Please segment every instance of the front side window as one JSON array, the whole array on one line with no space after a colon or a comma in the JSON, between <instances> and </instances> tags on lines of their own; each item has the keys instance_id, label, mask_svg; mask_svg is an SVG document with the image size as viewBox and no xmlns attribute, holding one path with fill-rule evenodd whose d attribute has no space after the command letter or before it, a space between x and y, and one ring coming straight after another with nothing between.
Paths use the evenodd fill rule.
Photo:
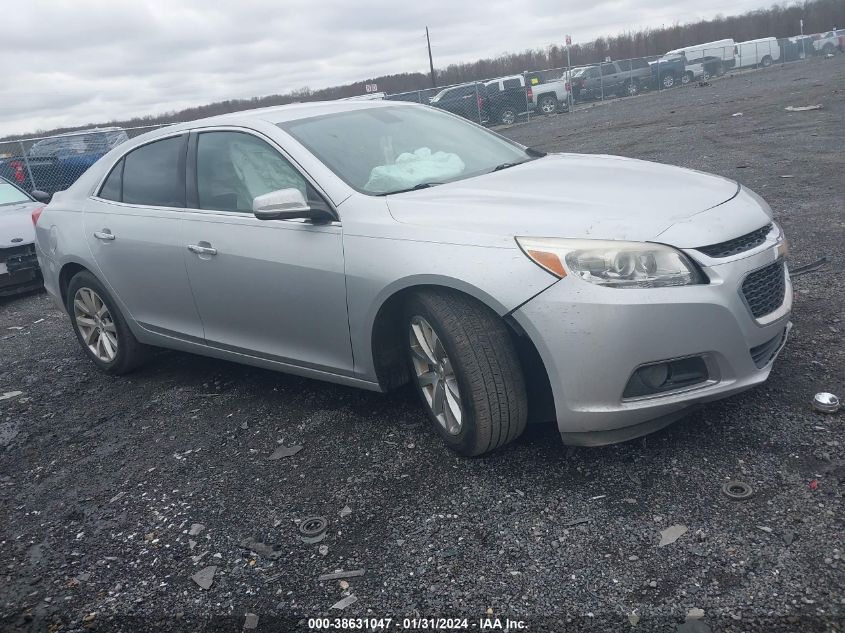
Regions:
<instances>
[{"instance_id":1,"label":"front side window","mask_svg":"<svg viewBox=\"0 0 845 633\"><path fill-rule=\"evenodd\" d=\"M371 107L284 122L278 125L319 159L340 178L356 190L371 195L384 195L423 185L433 185L467 178L490 172L497 167L524 162L533 158L524 148L484 129L433 108L395 105Z\"/></svg>"},{"instance_id":2,"label":"front side window","mask_svg":"<svg viewBox=\"0 0 845 633\"><path fill-rule=\"evenodd\" d=\"M185 136L179 136L155 141L131 151L124 159L122 198L123 203L151 206L185 208L184 158L185 154Z\"/></svg>"},{"instance_id":3,"label":"front side window","mask_svg":"<svg viewBox=\"0 0 845 633\"><path fill-rule=\"evenodd\" d=\"M0 181L0 206L31 202L31 199L23 192L16 187L8 183Z\"/></svg>"},{"instance_id":4,"label":"front side window","mask_svg":"<svg viewBox=\"0 0 845 633\"><path fill-rule=\"evenodd\" d=\"M207 132L199 134L197 142L197 184L199 209L252 213L254 197L278 190L292 188L298 189L306 199L310 199L307 180L277 151L266 142L250 134L226 131L222 132Z\"/></svg>"}]
</instances>

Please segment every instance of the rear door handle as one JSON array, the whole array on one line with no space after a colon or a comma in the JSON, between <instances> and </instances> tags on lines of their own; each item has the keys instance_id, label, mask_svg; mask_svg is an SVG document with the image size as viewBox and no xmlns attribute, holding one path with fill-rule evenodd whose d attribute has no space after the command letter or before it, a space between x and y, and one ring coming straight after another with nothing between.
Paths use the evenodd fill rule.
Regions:
<instances>
[{"instance_id":1,"label":"rear door handle","mask_svg":"<svg viewBox=\"0 0 845 633\"><path fill-rule=\"evenodd\" d=\"M188 250L194 253L201 255L212 255L212 256L217 254L217 249L209 246L196 245L192 244L187 246Z\"/></svg>"},{"instance_id":2,"label":"rear door handle","mask_svg":"<svg viewBox=\"0 0 845 633\"><path fill-rule=\"evenodd\" d=\"M116 236L108 229L104 229L103 231L94 232L94 237L100 240L109 241L115 240Z\"/></svg>"}]
</instances>

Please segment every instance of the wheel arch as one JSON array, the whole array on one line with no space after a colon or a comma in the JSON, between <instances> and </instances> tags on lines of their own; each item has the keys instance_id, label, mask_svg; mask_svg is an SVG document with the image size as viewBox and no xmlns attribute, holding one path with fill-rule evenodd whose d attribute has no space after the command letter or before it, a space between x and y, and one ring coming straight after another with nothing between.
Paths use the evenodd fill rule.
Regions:
<instances>
[{"instance_id":1,"label":"wheel arch","mask_svg":"<svg viewBox=\"0 0 845 633\"><path fill-rule=\"evenodd\" d=\"M74 276L80 272L87 271L96 277L97 276L91 268L80 262L75 260L64 262L60 269L58 277L58 286L62 305L67 306L67 294L69 283Z\"/></svg>"},{"instance_id":2,"label":"wheel arch","mask_svg":"<svg viewBox=\"0 0 845 633\"><path fill-rule=\"evenodd\" d=\"M508 315L509 310L486 292L461 280L448 278L413 278L394 285L382 293L380 301L374 302L375 307L368 328L372 365L380 387L385 391L394 390L408 383L411 378L405 358L404 335L402 328L402 313L407 299L411 294L421 291L435 291L460 293L479 302L503 319L512 341L516 348L528 391L529 407L529 421L555 420L554 401L547 370L534 342L518 323Z\"/></svg>"}]
</instances>

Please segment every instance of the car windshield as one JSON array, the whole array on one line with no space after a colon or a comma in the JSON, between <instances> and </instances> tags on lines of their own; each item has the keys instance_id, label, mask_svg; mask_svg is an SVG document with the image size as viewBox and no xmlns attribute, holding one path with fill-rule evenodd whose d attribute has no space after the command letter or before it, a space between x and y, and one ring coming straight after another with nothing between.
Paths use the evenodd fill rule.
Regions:
<instances>
[{"instance_id":1,"label":"car windshield","mask_svg":"<svg viewBox=\"0 0 845 633\"><path fill-rule=\"evenodd\" d=\"M31 200L25 193L8 183L0 182L0 206L30 202Z\"/></svg>"},{"instance_id":2,"label":"car windshield","mask_svg":"<svg viewBox=\"0 0 845 633\"><path fill-rule=\"evenodd\" d=\"M389 106L363 109L284 122L277 124L319 159L340 178L359 192L371 195L382 195L464 179L493 171L496 167L524 162L535 158L536 154L455 116L426 107Z\"/></svg>"}]
</instances>

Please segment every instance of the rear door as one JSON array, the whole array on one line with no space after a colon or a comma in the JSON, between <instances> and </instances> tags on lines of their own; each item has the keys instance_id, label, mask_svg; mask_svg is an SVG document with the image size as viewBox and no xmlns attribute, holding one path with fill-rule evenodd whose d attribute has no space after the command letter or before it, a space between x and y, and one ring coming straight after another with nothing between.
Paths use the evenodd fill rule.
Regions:
<instances>
[{"instance_id":1,"label":"rear door","mask_svg":"<svg viewBox=\"0 0 845 633\"><path fill-rule=\"evenodd\" d=\"M348 325L341 223L315 224L299 220L258 220L251 211L254 197L284 188L297 188L311 201L322 197L310 181L267 140L244 130L231 129L193 132L188 160L190 209L185 212L184 242L181 249L209 346L298 366L338 373L352 374L352 351Z\"/></svg>"},{"instance_id":2,"label":"rear door","mask_svg":"<svg viewBox=\"0 0 845 633\"><path fill-rule=\"evenodd\" d=\"M185 163L188 135L181 134L150 142L131 151L114 166L99 191L87 203L83 219L85 234L92 254L101 272L100 277L129 313L142 327L161 334L202 342L202 327L191 294L183 256L184 247L180 236L182 215L185 207Z\"/></svg>"}]
</instances>

